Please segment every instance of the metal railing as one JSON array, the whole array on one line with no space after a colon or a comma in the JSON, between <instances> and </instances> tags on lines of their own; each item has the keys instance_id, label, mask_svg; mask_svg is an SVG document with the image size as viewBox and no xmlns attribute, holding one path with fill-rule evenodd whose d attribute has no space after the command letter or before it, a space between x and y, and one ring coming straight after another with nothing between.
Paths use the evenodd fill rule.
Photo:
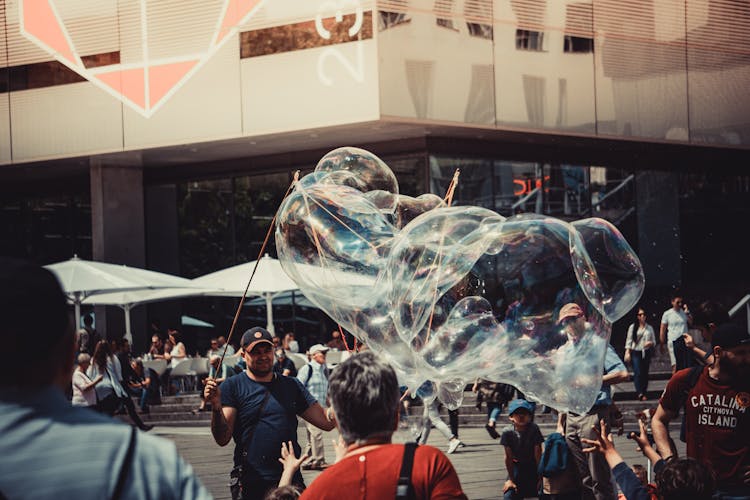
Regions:
<instances>
[{"instance_id":1,"label":"metal railing","mask_svg":"<svg viewBox=\"0 0 750 500\"><path fill-rule=\"evenodd\" d=\"M750 327L750 294L747 294L730 309L729 314L730 318L735 318L744 306L746 315L745 317L746 323L745 322L746 327Z\"/></svg>"}]
</instances>

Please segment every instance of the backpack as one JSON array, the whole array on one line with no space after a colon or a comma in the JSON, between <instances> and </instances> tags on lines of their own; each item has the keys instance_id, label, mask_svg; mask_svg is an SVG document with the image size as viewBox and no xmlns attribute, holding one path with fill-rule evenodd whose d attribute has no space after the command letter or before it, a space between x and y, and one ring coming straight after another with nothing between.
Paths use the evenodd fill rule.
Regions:
<instances>
[{"instance_id":1,"label":"backpack","mask_svg":"<svg viewBox=\"0 0 750 500\"><path fill-rule=\"evenodd\" d=\"M313 370L311 363L307 363L306 366L308 369L305 379L302 386L306 387L311 377ZM324 372L326 379L328 379L330 374L329 373L329 369L327 365L325 365Z\"/></svg>"},{"instance_id":2,"label":"backpack","mask_svg":"<svg viewBox=\"0 0 750 500\"><path fill-rule=\"evenodd\" d=\"M538 473L544 477L551 477L561 473L567 469L569 460L569 449L565 437L557 431L547 436L544 445L544 449L538 467Z\"/></svg>"}]
</instances>

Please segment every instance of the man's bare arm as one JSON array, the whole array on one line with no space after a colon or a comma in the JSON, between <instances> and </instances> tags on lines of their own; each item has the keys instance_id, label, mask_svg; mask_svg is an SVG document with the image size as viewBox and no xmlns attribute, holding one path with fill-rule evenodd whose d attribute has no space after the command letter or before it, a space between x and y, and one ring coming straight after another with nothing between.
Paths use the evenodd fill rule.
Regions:
<instances>
[{"instance_id":1,"label":"man's bare arm","mask_svg":"<svg viewBox=\"0 0 750 500\"><path fill-rule=\"evenodd\" d=\"M651 427L657 451L659 452L662 458L667 458L673 454L672 446L671 445L668 426L670 421L676 418L677 414L670 410L665 409L660 403L651 421Z\"/></svg>"},{"instance_id":2,"label":"man's bare arm","mask_svg":"<svg viewBox=\"0 0 750 500\"><path fill-rule=\"evenodd\" d=\"M220 391L216 380L208 378L204 390L204 397L206 401L210 403L212 407L211 426L211 431L214 438L215 442L221 446L225 446L231 440L237 411L234 407L221 407Z\"/></svg>"},{"instance_id":3,"label":"man's bare arm","mask_svg":"<svg viewBox=\"0 0 750 500\"><path fill-rule=\"evenodd\" d=\"M623 371L619 371L610 373L603 376L602 381L602 385L612 385L628 381L629 374L627 370Z\"/></svg>"},{"instance_id":4,"label":"man's bare arm","mask_svg":"<svg viewBox=\"0 0 750 500\"><path fill-rule=\"evenodd\" d=\"M228 444L232 437L235 418L237 410L235 408L227 407L222 407L214 408L212 404L211 429L215 442L221 446Z\"/></svg>"},{"instance_id":5,"label":"man's bare arm","mask_svg":"<svg viewBox=\"0 0 750 500\"><path fill-rule=\"evenodd\" d=\"M336 421L328 419L321 405L316 402L305 410L300 416L308 422L325 431L333 430L336 426Z\"/></svg>"}]
</instances>

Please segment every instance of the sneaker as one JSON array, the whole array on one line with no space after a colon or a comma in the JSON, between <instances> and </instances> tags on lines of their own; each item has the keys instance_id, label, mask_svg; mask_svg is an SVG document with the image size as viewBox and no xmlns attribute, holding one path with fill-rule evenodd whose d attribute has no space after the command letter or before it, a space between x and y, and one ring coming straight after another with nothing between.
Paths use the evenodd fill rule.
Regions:
<instances>
[{"instance_id":1,"label":"sneaker","mask_svg":"<svg viewBox=\"0 0 750 500\"><path fill-rule=\"evenodd\" d=\"M485 427L492 439L496 439L500 438L500 434L496 431L495 427L488 424L486 424Z\"/></svg>"},{"instance_id":2,"label":"sneaker","mask_svg":"<svg viewBox=\"0 0 750 500\"><path fill-rule=\"evenodd\" d=\"M457 438L453 438L449 443L447 453L450 454L454 453L459 446L463 446L463 443Z\"/></svg>"}]
</instances>

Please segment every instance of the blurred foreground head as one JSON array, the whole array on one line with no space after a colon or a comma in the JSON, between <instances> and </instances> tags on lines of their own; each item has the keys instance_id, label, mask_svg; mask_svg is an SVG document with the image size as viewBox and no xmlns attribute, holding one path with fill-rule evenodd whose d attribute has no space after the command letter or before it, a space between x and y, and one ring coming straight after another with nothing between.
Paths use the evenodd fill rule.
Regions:
<instances>
[{"instance_id":1,"label":"blurred foreground head","mask_svg":"<svg viewBox=\"0 0 750 500\"><path fill-rule=\"evenodd\" d=\"M346 444L363 443L369 440L389 441L397 425L400 392L395 372L389 365L381 361L371 352L364 352L351 357L336 367L329 380L329 394L336 417L340 432Z\"/></svg>"},{"instance_id":2,"label":"blurred foreground head","mask_svg":"<svg viewBox=\"0 0 750 500\"><path fill-rule=\"evenodd\" d=\"M715 475L711 469L702 463L692 458L669 459L666 465L656 477L656 484L659 495L663 500L680 500L691 499L696 500L711 499L716 487Z\"/></svg>"},{"instance_id":3,"label":"blurred foreground head","mask_svg":"<svg viewBox=\"0 0 750 500\"><path fill-rule=\"evenodd\" d=\"M66 298L57 279L50 271L27 262L0 257L0 354L4 361L0 365L0 387L39 387L53 383L67 372L68 385L74 354L73 327L68 310ZM20 356L24 352L33 352L32 356Z\"/></svg>"}]
</instances>

